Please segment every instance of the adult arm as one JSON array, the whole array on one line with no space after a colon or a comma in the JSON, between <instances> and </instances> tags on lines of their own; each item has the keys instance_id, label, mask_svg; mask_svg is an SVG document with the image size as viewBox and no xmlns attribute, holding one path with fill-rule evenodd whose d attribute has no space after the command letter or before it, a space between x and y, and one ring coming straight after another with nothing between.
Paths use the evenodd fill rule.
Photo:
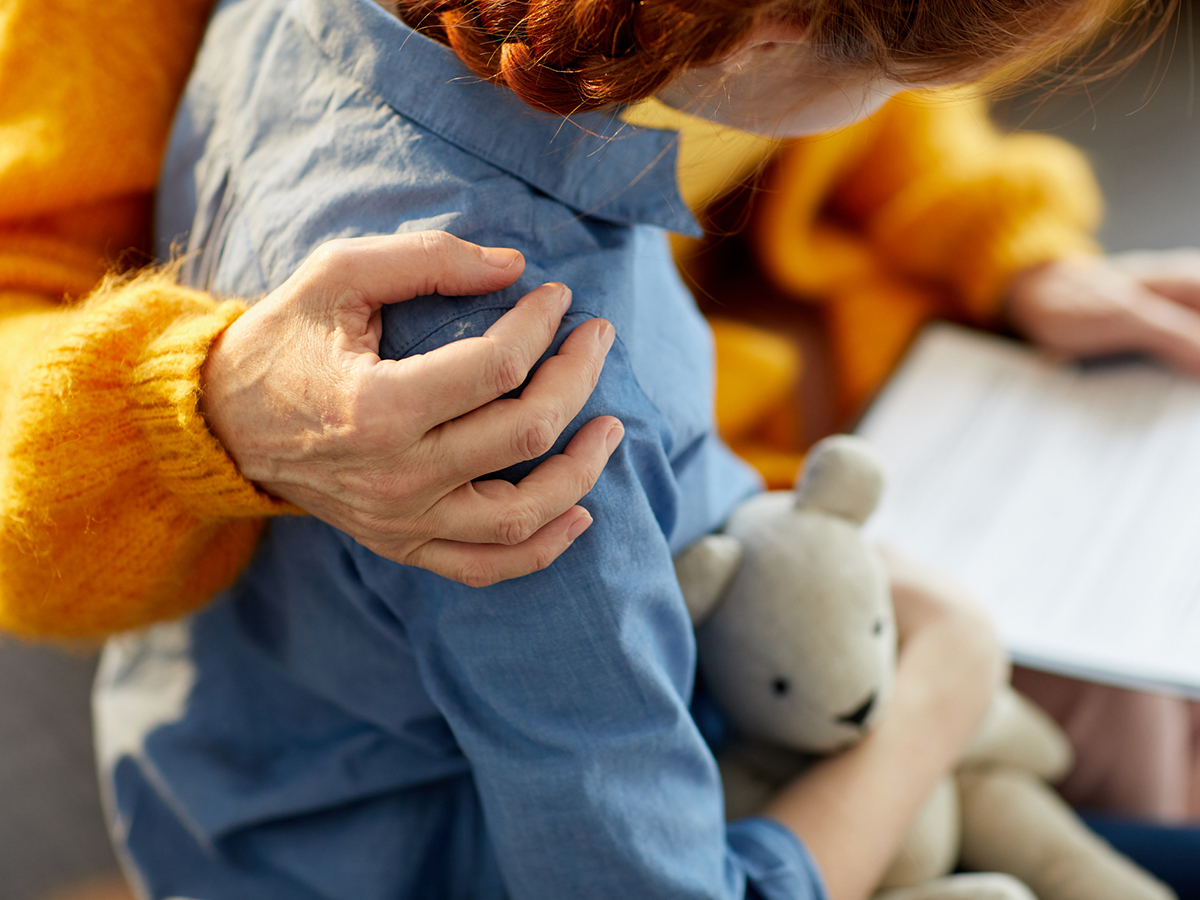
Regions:
<instances>
[{"instance_id":1,"label":"adult arm","mask_svg":"<svg viewBox=\"0 0 1200 900\"><path fill-rule=\"evenodd\" d=\"M95 3L13 0L0 13L0 396L0 629L28 636L92 638L191 610L232 580L253 552L265 516L296 510L281 497L335 520L384 552L479 584L547 564L588 521L572 504L590 486L614 422L599 423L529 485L498 498L463 484L489 464L536 452L562 414L569 420L604 356L598 322L583 329L570 352L530 398L496 405L459 430L482 449L466 460L416 437L469 410L459 397L428 395L433 366L379 378L372 394L363 381L339 381L329 369L300 378L317 345L333 352L356 336L336 327L349 310L362 311L364 295L342 289L359 249L344 247L306 265L288 287L244 320L245 305L184 288L163 273L97 284L126 248L144 246L152 191L171 114L208 12L209 0ZM422 452L383 461L355 433L331 432L320 449L340 453L339 484L311 479L301 488L267 468L253 441L288 412L277 403L289 402L319 418L328 410L294 389L299 383L345 405L384 401L407 412L396 425ZM439 284L473 290L511 283L524 263L510 254L499 268L466 249L430 238L427 258L397 249L389 266L372 281L371 303L400 299ZM537 336L552 334L565 300L543 290L487 342L453 352L462 380L478 364L476 399L484 403L510 386L540 351ZM204 374L213 422L224 422L230 447L278 493L270 495L245 478L210 431L197 406ZM277 352L259 385L277 405L265 410L243 382L230 383L257 346ZM295 447L276 439L274 459L315 448L294 429ZM369 355L361 345L352 369L367 380ZM381 251L362 248L362 262L377 263ZM466 548L457 541L500 541L496 546ZM393 436L377 428L374 441Z\"/></svg>"},{"instance_id":2,"label":"adult arm","mask_svg":"<svg viewBox=\"0 0 1200 900\"><path fill-rule=\"evenodd\" d=\"M443 235L410 235L346 242L322 249L248 318L240 318L245 306L182 288L162 273L107 284L81 305L59 309L35 296L5 319L0 340L6 342L0 480L0 628L33 636L94 637L190 611L231 581L250 558L266 515L300 510L276 498L290 498L392 558L481 585L548 565L591 521L575 501L590 488L622 431L612 417L595 421L518 486L472 485L469 480L541 453L578 411L599 374L612 328L599 320L586 322L518 399L488 402L519 384L548 344L570 299L564 287L551 285L534 292L485 336L405 365L380 360L374 352L380 303L430 291L485 292L510 284L524 267L518 253L500 251L502 266L489 264L482 249ZM198 408L201 372L207 372L208 406L220 436L274 492L269 495L245 479L208 428ZM219 352L209 359L208 348L220 336Z\"/></svg>"}]
</instances>

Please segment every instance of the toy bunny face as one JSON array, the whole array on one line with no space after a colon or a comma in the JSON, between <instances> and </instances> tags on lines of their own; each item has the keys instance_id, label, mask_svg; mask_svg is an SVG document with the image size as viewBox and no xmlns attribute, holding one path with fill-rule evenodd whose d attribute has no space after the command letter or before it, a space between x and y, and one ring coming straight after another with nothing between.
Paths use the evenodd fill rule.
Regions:
<instances>
[{"instance_id":1,"label":"toy bunny face","mask_svg":"<svg viewBox=\"0 0 1200 900\"><path fill-rule=\"evenodd\" d=\"M725 565L733 577L696 630L701 668L712 694L742 734L808 752L826 753L857 742L874 723L891 694L896 658L896 636L887 575L878 554L860 535L861 522L875 506L883 480L873 455L845 460L864 451L859 440L844 438L813 451L807 472L797 491L762 494L740 506L726 525L724 535L706 540L740 548L740 559Z\"/></svg>"}]
</instances>

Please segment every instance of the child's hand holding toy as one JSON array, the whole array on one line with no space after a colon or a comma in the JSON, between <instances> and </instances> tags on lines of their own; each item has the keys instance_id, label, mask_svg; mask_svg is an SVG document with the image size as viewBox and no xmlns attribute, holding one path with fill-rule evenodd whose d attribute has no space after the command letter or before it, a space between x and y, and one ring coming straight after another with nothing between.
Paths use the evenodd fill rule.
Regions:
<instances>
[{"instance_id":1,"label":"child's hand holding toy","mask_svg":"<svg viewBox=\"0 0 1200 900\"><path fill-rule=\"evenodd\" d=\"M677 574L697 631L697 645L705 684L738 733L720 761L729 817L758 814L777 819L802 838L822 871L834 900L861 900L880 888L879 900L1141 900L1170 900L1172 892L1094 836L1048 785L1070 769L1071 748L1054 723L1005 685L1006 662L995 632L965 591L939 574L891 552L881 555L860 533L883 488L883 469L867 443L840 435L815 445L796 489L755 495L734 511L721 534L704 537L676 557ZM974 874L952 874L957 866Z\"/></svg>"}]
</instances>

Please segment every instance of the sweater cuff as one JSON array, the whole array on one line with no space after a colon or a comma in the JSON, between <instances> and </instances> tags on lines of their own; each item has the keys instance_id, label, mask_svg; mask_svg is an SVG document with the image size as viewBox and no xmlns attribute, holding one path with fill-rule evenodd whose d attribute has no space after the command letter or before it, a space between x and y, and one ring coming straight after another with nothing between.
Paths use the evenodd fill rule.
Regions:
<instances>
[{"instance_id":1,"label":"sweater cuff","mask_svg":"<svg viewBox=\"0 0 1200 900\"><path fill-rule=\"evenodd\" d=\"M131 373L130 400L135 419L149 443L164 488L176 496L183 505L206 519L266 516L304 513L298 507L264 493L241 476L231 458L209 430L199 410L200 372L213 341L247 309L240 301L226 301L208 309L179 317L147 345Z\"/></svg>"},{"instance_id":2,"label":"sweater cuff","mask_svg":"<svg viewBox=\"0 0 1200 900\"><path fill-rule=\"evenodd\" d=\"M964 312L976 322L992 326L1001 319L1009 285L1019 273L1039 265L1072 256L1096 255L1102 252L1098 243L1076 226L1050 214L1029 220L1007 237L997 239L988 254L967 271L971 276L960 281L958 293Z\"/></svg>"}]
</instances>

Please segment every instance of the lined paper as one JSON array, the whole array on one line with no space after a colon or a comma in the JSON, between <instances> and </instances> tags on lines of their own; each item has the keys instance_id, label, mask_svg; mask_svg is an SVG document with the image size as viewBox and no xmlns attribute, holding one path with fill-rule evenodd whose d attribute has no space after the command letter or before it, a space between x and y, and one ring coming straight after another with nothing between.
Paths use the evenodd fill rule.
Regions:
<instances>
[{"instance_id":1,"label":"lined paper","mask_svg":"<svg viewBox=\"0 0 1200 900\"><path fill-rule=\"evenodd\" d=\"M1014 658L1031 666L1127 686L1161 688L1200 697L1200 383L1144 362L1083 366L1055 364L1018 343L938 323L926 330L857 430L879 448L888 466L888 488L867 532L943 568L965 583L989 607Z\"/></svg>"}]
</instances>

